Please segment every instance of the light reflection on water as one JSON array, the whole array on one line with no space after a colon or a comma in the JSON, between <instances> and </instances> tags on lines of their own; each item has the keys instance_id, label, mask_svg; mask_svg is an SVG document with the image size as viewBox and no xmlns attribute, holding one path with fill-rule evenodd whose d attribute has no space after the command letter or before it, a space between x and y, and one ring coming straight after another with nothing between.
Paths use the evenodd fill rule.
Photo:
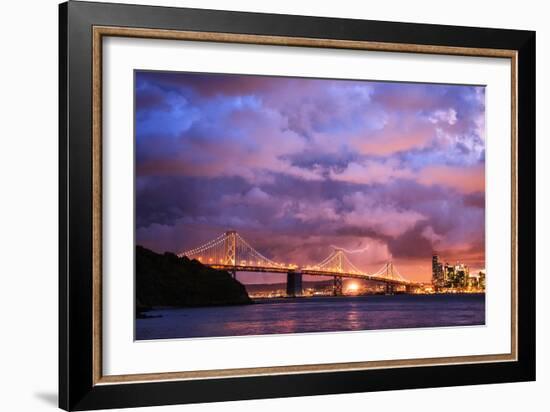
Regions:
<instances>
[{"instance_id":1,"label":"light reflection on water","mask_svg":"<svg viewBox=\"0 0 550 412\"><path fill-rule=\"evenodd\" d=\"M159 309L147 312L148 318L136 320L136 340L157 339L228 336L363 330L452 326L483 325L485 321L485 295L397 295L388 296L324 297L267 300L253 305L193 308Z\"/></svg>"}]
</instances>

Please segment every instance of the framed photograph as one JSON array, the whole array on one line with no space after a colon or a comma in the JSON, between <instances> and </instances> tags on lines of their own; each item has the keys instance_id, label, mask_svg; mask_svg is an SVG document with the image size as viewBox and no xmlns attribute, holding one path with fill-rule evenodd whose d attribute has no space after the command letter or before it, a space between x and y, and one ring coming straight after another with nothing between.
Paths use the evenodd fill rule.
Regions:
<instances>
[{"instance_id":1,"label":"framed photograph","mask_svg":"<svg viewBox=\"0 0 550 412\"><path fill-rule=\"evenodd\" d=\"M523 31L69 1L60 6L60 408L79 410L535 380L535 32Z\"/></svg>"}]
</instances>

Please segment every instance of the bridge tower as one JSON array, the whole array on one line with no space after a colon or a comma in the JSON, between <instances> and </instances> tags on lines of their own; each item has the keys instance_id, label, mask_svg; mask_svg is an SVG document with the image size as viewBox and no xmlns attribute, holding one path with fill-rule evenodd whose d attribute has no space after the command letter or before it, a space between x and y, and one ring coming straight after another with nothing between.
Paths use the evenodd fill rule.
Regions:
<instances>
[{"instance_id":1,"label":"bridge tower","mask_svg":"<svg viewBox=\"0 0 550 412\"><path fill-rule=\"evenodd\" d=\"M393 278L394 274L393 266L393 262L391 261L389 261L386 265L386 277Z\"/></svg>"},{"instance_id":2,"label":"bridge tower","mask_svg":"<svg viewBox=\"0 0 550 412\"><path fill-rule=\"evenodd\" d=\"M237 235L235 230L225 232L224 247L224 253L223 264L229 266L236 266ZM236 270L230 270L234 278L236 277Z\"/></svg>"},{"instance_id":3,"label":"bridge tower","mask_svg":"<svg viewBox=\"0 0 550 412\"><path fill-rule=\"evenodd\" d=\"M343 250L339 249L337 249L335 255L336 271L341 273L343 272L344 254Z\"/></svg>"},{"instance_id":4,"label":"bridge tower","mask_svg":"<svg viewBox=\"0 0 550 412\"><path fill-rule=\"evenodd\" d=\"M333 279L333 296L341 296L343 293L343 281L342 277L338 276L334 276Z\"/></svg>"},{"instance_id":5,"label":"bridge tower","mask_svg":"<svg viewBox=\"0 0 550 412\"><path fill-rule=\"evenodd\" d=\"M394 275L393 261L392 263L391 259L386 265L386 278L388 278L393 279ZM393 295L395 292L395 287L394 283L386 282L385 287L385 293L388 295Z\"/></svg>"},{"instance_id":6,"label":"bridge tower","mask_svg":"<svg viewBox=\"0 0 550 412\"><path fill-rule=\"evenodd\" d=\"M335 255L335 270L341 274L344 270L344 253L342 249L337 249ZM333 296L341 296L343 293L343 278L339 276L333 276Z\"/></svg>"},{"instance_id":7,"label":"bridge tower","mask_svg":"<svg viewBox=\"0 0 550 412\"><path fill-rule=\"evenodd\" d=\"M295 297L303 295L302 276L301 271L292 270L287 273L287 278L286 293L287 297Z\"/></svg>"}]
</instances>

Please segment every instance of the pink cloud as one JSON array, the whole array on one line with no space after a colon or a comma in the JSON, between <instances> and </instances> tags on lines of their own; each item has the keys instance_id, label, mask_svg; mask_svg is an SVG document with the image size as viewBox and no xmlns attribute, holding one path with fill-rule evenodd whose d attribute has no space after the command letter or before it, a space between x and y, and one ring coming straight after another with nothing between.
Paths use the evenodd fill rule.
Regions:
<instances>
[{"instance_id":1,"label":"pink cloud","mask_svg":"<svg viewBox=\"0 0 550 412\"><path fill-rule=\"evenodd\" d=\"M383 184L395 179L412 179L414 175L411 170L400 167L396 160L388 160L386 161L365 161L361 163L355 162L351 162L343 171L339 173L331 170L331 177L333 180L342 181L359 184Z\"/></svg>"},{"instance_id":2,"label":"pink cloud","mask_svg":"<svg viewBox=\"0 0 550 412\"><path fill-rule=\"evenodd\" d=\"M418 149L424 147L433 139L436 134L433 124L426 122L419 122L417 116L410 118L402 117L398 119L393 117L383 128L357 136L351 139L353 145L361 154L368 155L385 156L412 149Z\"/></svg>"},{"instance_id":3,"label":"pink cloud","mask_svg":"<svg viewBox=\"0 0 550 412\"><path fill-rule=\"evenodd\" d=\"M402 167L395 161L388 161L365 161L361 163L352 162L340 173L332 171L330 176L333 180L359 184L384 184L397 179L409 179L428 186L435 185L439 185L451 188L464 193L484 192L485 188L485 180L484 165L466 166L454 166L440 165L428 166L418 171Z\"/></svg>"},{"instance_id":4,"label":"pink cloud","mask_svg":"<svg viewBox=\"0 0 550 412\"><path fill-rule=\"evenodd\" d=\"M452 125L456 124L457 120L457 113L455 109L451 108L445 110L437 110L429 117L429 121L433 123L437 123L442 122Z\"/></svg>"},{"instance_id":5,"label":"pink cloud","mask_svg":"<svg viewBox=\"0 0 550 412\"><path fill-rule=\"evenodd\" d=\"M352 211L346 214L343 219L346 224L354 226L363 226L372 229L385 236L397 237L410 229L419 221L426 219L426 217L416 211L399 208L391 204L376 204L365 194L360 191L344 197L343 202L347 206L352 207Z\"/></svg>"},{"instance_id":6,"label":"pink cloud","mask_svg":"<svg viewBox=\"0 0 550 412\"><path fill-rule=\"evenodd\" d=\"M420 183L427 185L439 185L451 187L464 193L481 192L485 190L485 178L484 165L478 165L470 167L460 166L448 166L441 165L437 166L429 166L421 170L418 175L416 180Z\"/></svg>"}]
</instances>

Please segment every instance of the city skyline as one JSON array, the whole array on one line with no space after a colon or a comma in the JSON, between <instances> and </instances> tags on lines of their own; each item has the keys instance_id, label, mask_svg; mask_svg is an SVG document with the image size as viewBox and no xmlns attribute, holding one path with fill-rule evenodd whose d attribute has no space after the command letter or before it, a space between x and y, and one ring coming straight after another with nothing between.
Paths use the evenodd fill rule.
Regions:
<instances>
[{"instance_id":1,"label":"city skyline","mask_svg":"<svg viewBox=\"0 0 550 412\"><path fill-rule=\"evenodd\" d=\"M429 281L432 275L431 258L435 250L452 261L460 260L474 270L485 267L484 234L485 213L484 152L484 87L234 75L136 71L136 242L157 252L180 252L215 237L226 230L238 230L269 258L288 261L301 265L320 260L335 246L363 252L353 254L353 263L365 271L375 271L382 262L392 259L412 280ZM276 275L244 274L239 278L245 282L267 283L281 281Z\"/></svg>"}]
</instances>

